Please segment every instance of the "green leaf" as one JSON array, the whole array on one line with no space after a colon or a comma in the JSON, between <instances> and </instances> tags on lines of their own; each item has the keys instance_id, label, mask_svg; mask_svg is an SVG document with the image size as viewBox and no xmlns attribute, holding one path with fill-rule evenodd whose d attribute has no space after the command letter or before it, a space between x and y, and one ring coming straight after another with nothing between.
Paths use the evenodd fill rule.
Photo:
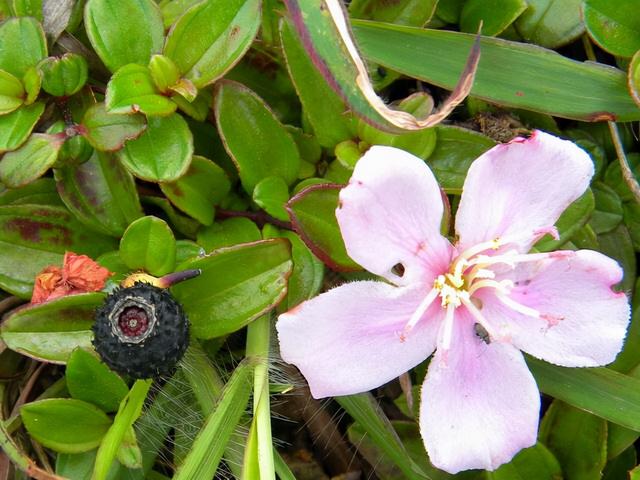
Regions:
<instances>
[{"instance_id":1,"label":"green leaf","mask_svg":"<svg viewBox=\"0 0 640 480\"><path fill-rule=\"evenodd\" d=\"M224 170L209 159L199 156L193 156L189 169L181 178L174 182L160 184L161 190L176 207L194 218L204 225L212 225L214 217L214 206L220 203L230 190L231 184Z\"/></svg>"},{"instance_id":2,"label":"green leaf","mask_svg":"<svg viewBox=\"0 0 640 480\"><path fill-rule=\"evenodd\" d=\"M0 26L0 69L4 70L19 78L23 78L26 72L32 67L36 66L38 62L47 56L47 47L44 33L40 24L36 19L29 17L21 17L17 18L11 18L3 22Z\"/></svg>"},{"instance_id":3,"label":"green leaf","mask_svg":"<svg viewBox=\"0 0 640 480\"><path fill-rule=\"evenodd\" d=\"M0 70L0 115L4 115L13 111L20 107L23 103L23 99L25 95L25 91L22 82L12 74L4 70Z\"/></svg>"},{"instance_id":4,"label":"green leaf","mask_svg":"<svg viewBox=\"0 0 640 480\"><path fill-rule=\"evenodd\" d=\"M438 0L402 0L393 2L389 2L385 0L353 0L349 5L349 13L352 18L359 18L404 25L409 25L422 27L430 20L433 15L438 4Z\"/></svg>"},{"instance_id":5,"label":"green leaf","mask_svg":"<svg viewBox=\"0 0 640 480\"><path fill-rule=\"evenodd\" d=\"M177 112L165 117L152 117L148 119L148 126L145 132L135 140L127 142L122 150L118 152L118 157L126 168L136 177L153 182L171 182L176 180L186 173L190 165L193 152L193 136L185 120Z\"/></svg>"},{"instance_id":6,"label":"green leaf","mask_svg":"<svg viewBox=\"0 0 640 480\"><path fill-rule=\"evenodd\" d=\"M86 5L84 15L84 23L88 37L97 54L111 72L116 72L120 67L132 63L147 65L152 55L161 51L164 38L164 29L160 10L152 0L120 0L116 2L109 0L89 0Z\"/></svg>"},{"instance_id":7,"label":"green leaf","mask_svg":"<svg viewBox=\"0 0 640 480\"><path fill-rule=\"evenodd\" d=\"M293 197L286 206L294 228L301 238L314 254L332 269L344 271L360 270L362 268L348 256L340 231L335 214L338 204L338 195L342 186L322 184L309 186Z\"/></svg>"},{"instance_id":8,"label":"green leaf","mask_svg":"<svg viewBox=\"0 0 640 480\"><path fill-rule=\"evenodd\" d=\"M79 220L90 228L105 234L120 237L131 222L142 216L142 211L135 184L131 174L121 166L113 154L95 151L89 160L75 167L69 167L54 169L55 178L60 196L68 208Z\"/></svg>"},{"instance_id":9,"label":"green leaf","mask_svg":"<svg viewBox=\"0 0 640 480\"><path fill-rule=\"evenodd\" d=\"M495 36L500 34L520 16L527 8L527 2L523 0L469 0L465 3L461 12L460 21L460 30L464 32L473 33L477 33L482 22L481 34L489 36Z\"/></svg>"},{"instance_id":10,"label":"green leaf","mask_svg":"<svg viewBox=\"0 0 640 480\"><path fill-rule=\"evenodd\" d=\"M231 436L246 408L252 388L251 377L253 369L253 364L245 360L236 367L233 374L225 386L215 409L207 418L203 427L194 441L192 448L182 464L178 468L173 478L175 480L188 480L202 478L212 478L216 471L226 446Z\"/></svg>"},{"instance_id":11,"label":"green leaf","mask_svg":"<svg viewBox=\"0 0 640 480\"><path fill-rule=\"evenodd\" d=\"M73 351L68 360L65 377L68 390L73 398L94 404L106 412L112 412L117 410L120 403L127 394L129 389L120 376L111 370L94 355L80 348Z\"/></svg>"},{"instance_id":12,"label":"green leaf","mask_svg":"<svg viewBox=\"0 0 640 480\"><path fill-rule=\"evenodd\" d=\"M144 116L140 114L131 115L117 114L112 114L107 112L103 103L93 105L88 109L85 114L82 121L82 125L86 130L82 133L85 137L94 148L103 151L116 151L122 148L126 140L134 139L140 136L146 129L146 122Z\"/></svg>"},{"instance_id":13,"label":"green leaf","mask_svg":"<svg viewBox=\"0 0 640 480\"><path fill-rule=\"evenodd\" d=\"M595 203L594 194L590 188L585 193L571 204L562 214L555 224L559 235L559 239L554 239L549 235L545 235L534 247L539 251L546 252L556 250L570 240L575 233L586 224L595 208Z\"/></svg>"},{"instance_id":14,"label":"green leaf","mask_svg":"<svg viewBox=\"0 0 640 480\"><path fill-rule=\"evenodd\" d=\"M437 136L436 146L427 163L433 172L440 186L448 193L461 194L467 171L473 161L490 148L496 145L495 141L477 132L453 126L439 126L435 128Z\"/></svg>"},{"instance_id":15,"label":"green leaf","mask_svg":"<svg viewBox=\"0 0 640 480\"><path fill-rule=\"evenodd\" d=\"M81 294L65 296L40 304L21 309L10 314L2 325L1 334L3 340L9 348L24 355L41 360L54 363L65 363L76 348L92 349L91 341L93 337L91 330L94 320L95 309L104 301L104 294L98 293Z\"/></svg>"},{"instance_id":16,"label":"green leaf","mask_svg":"<svg viewBox=\"0 0 640 480\"><path fill-rule=\"evenodd\" d=\"M0 206L26 204L54 206L64 206L57 192L55 182L52 178L43 177L23 187L15 189L6 189L0 193Z\"/></svg>"},{"instance_id":17,"label":"green leaf","mask_svg":"<svg viewBox=\"0 0 640 480\"><path fill-rule=\"evenodd\" d=\"M540 426L540 439L553 453L560 462L563 472L567 478L586 480L600 480L606 461L607 422L600 418L556 400L552 404L547 411Z\"/></svg>"},{"instance_id":18,"label":"green leaf","mask_svg":"<svg viewBox=\"0 0 640 480\"><path fill-rule=\"evenodd\" d=\"M628 82L629 90L635 102L640 106L640 50L633 56L629 65L628 72Z\"/></svg>"},{"instance_id":19,"label":"green leaf","mask_svg":"<svg viewBox=\"0 0 640 480\"><path fill-rule=\"evenodd\" d=\"M46 399L23 405L20 412L24 424L31 436L44 446L62 453L77 453L91 450L97 446L111 424L110 418L101 410L89 403L73 399Z\"/></svg>"},{"instance_id":20,"label":"green leaf","mask_svg":"<svg viewBox=\"0 0 640 480\"><path fill-rule=\"evenodd\" d=\"M583 34L585 29L581 14L582 0L527 0L528 8L517 20L515 24L517 30L527 41L547 48L554 49L571 42Z\"/></svg>"},{"instance_id":21,"label":"green leaf","mask_svg":"<svg viewBox=\"0 0 640 480\"><path fill-rule=\"evenodd\" d=\"M554 52L531 45L492 38L483 38L481 44L482 59L479 64L470 95L508 107L521 108L567 118L590 121L615 118L620 121L640 120L640 111L628 94L625 74L608 66L588 62L584 63L573 61ZM446 88L454 88L462 67L474 41L474 35L449 31L420 29L379 23L354 20L352 26L362 53L370 60L409 76Z\"/></svg>"},{"instance_id":22,"label":"green leaf","mask_svg":"<svg viewBox=\"0 0 640 480\"><path fill-rule=\"evenodd\" d=\"M43 0L13 0L13 9L16 16L25 17L32 17L36 18L40 23L43 19Z\"/></svg>"},{"instance_id":23,"label":"green leaf","mask_svg":"<svg viewBox=\"0 0 640 480\"><path fill-rule=\"evenodd\" d=\"M636 262L634 249L632 240L627 227L621 223L613 230L604 234L598 235L599 250L606 255L618 261L624 270L624 276L619 288L623 291L629 292L633 291L636 273Z\"/></svg>"},{"instance_id":24,"label":"green leaf","mask_svg":"<svg viewBox=\"0 0 640 480\"><path fill-rule=\"evenodd\" d=\"M640 19L637 14L638 4L633 0L618 0L614 2L603 0L584 0L584 19L587 30L592 39L605 50L614 55L628 58L634 55L640 48Z\"/></svg>"},{"instance_id":25,"label":"green leaf","mask_svg":"<svg viewBox=\"0 0 640 480\"><path fill-rule=\"evenodd\" d=\"M49 57L38 64L38 67L42 75L42 89L53 96L62 97L68 97L78 92L86 83L88 76L88 66L86 61L82 56L72 53L68 53L60 57Z\"/></svg>"},{"instance_id":26,"label":"green leaf","mask_svg":"<svg viewBox=\"0 0 640 480\"><path fill-rule=\"evenodd\" d=\"M358 123L358 137L371 145L387 145L402 149L411 153L423 159L427 159L433 152L436 145L436 137L437 127L415 131L406 132L401 134L394 134L382 131L373 126L368 124L361 119ZM410 113L417 117L426 117L433 108L433 99L427 94L423 92L418 92L411 95L398 103L396 109ZM355 165L355 161L348 166L352 169ZM338 148L336 148L336 154L338 154ZM359 155L354 160L359 159Z\"/></svg>"},{"instance_id":27,"label":"green leaf","mask_svg":"<svg viewBox=\"0 0 640 480\"><path fill-rule=\"evenodd\" d=\"M290 241L292 254L293 266L292 274L288 282L288 289L286 301L282 305L286 311L290 309L302 302L312 298L320 292L323 284L325 268L323 263L319 260L295 233L283 231L282 235Z\"/></svg>"},{"instance_id":28,"label":"green leaf","mask_svg":"<svg viewBox=\"0 0 640 480\"><path fill-rule=\"evenodd\" d=\"M62 264L63 255L66 250L95 257L104 252L113 249L113 240L88 230L81 224L64 208L46 205L8 205L0 207L0 287L22 298L30 298L35 276L45 267L54 264Z\"/></svg>"},{"instance_id":29,"label":"green leaf","mask_svg":"<svg viewBox=\"0 0 640 480\"><path fill-rule=\"evenodd\" d=\"M119 463L123 466L129 469L139 469L142 465L142 453L138 444L134 429L131 425L125 432L117 452L116 457Z\"/></svg>"},{"instance_id":30,"label":"green leaf","mask_svg":"<svg viewBox=\"0 0 640 480\"><path fill-rule=\"evenodd\" d=\"M235 217L216 222L211 225L199 230L197 236L198 243L208 252L224 247L230 247L242 243L254 242L261 239L261 234L256 224L247 218L241 217Z\"/></svg>"},{"instance_id":31,"label":"green leaf","mask_svg":"<svg viewBox=\"0 0 640 480\"><path fill-rule=\"evenodd\" d=\"M640 251L640 205L634 202L623 204L623 220L628 229L635 251Z\"/></svg>"},{"instance_id":32,"label":"green leaf","mask_svg":"<svg viewBox=\"0 0 640 480\"><path fill-rule=\"evenodd\" d=\"M164 94L169 93L171 87L180 81L180 73L177 66L175 64L171 59L163 55L158 54L152 56L149 65L149 72L154 83L158 90Z\"/></svg>"},{"instance_id":33,"label":"green leaf","mask_svg":"<svg viewBox=\"0 0 640 480\"><path fill-rule=\"evenodd\" d=\"M338 397L334 398L340 405L364 430L379 449L400 469L407 479L428 479L429 477L422 471L421 467L412 460L389 420L383 412L371 394L367 393Z\"/></svg>"},{"instance_id":34,"label":"green leaf","mask_svg":"<svg viewBox=\"0 0 640 480\"><path fill-rule=\"evenodd\" d=\"M610 421L640 432L640 380L614 371L606 368L569 368L554 366L527 356L527 363L541 391L562 401Z\"/></svg>"},{"instance_id":35,"label":"green leaf","mask_svg":"<svg viewBox=\"0 0 640 480\"><path fill-rule=\"evenodd\" d=\"M282 239L274 239L239 245L218 250L205 257L188 261L179 266L178 269L201 269L202 274L186 283L175 285L172 289L176 299L181 302L190 321L193 335L199 338L211 338L221 336L238 330L279 303L286 296L287 281L292 269L289 243Z\"/></svg>"},{"instance_id":36,"label":"green leaf","mask_svg":"<svg viewBox=\"0 0 640 480\"><path fill-rule=\"evenodd\" d=\"M44 111L45 106L43 102L36 102L31 105L20 108L8 114L0 116L0 153L13 150L19 147L25 142Z\"/></svg>"},{"instance_id":37,"label":"green leaf","mask_svg":"<svg viewBox=\"0 0 640 480\"><path fill-rule=\"evenodd\" d=\"M592 187L595 200L595 209L592 214L591 218L589 222L596 234L600 234L613 231L622 220L623 216L623 209L621 199L613 189L605 184L597 181Z\"/></svg>"},{"instance_id":38,"label":"green leaf","mask_svg":"<svg viewBox=\"0 0 640 480\"><path fill-rule=\"evenodd\" d=\"M109 428L101 442L96 457L92 480L105 480L113 461L114 461L119 448L125 436L137 418L140 416L145 399L153 381L152 379L136 380L127 396L122 401L112 424Z\"/></svg>"},{"instance_id":39,"label":"green leaf","mask_svg":"<svg viewBox=\"0 0 640 480\"><path fill-rule=\"evenodd\" d=\"M175 112L177 105L157 90L148 67L135 64L128 64L118 69L108 82L105 100L106 109L112 113L134 113L141 112L149 116L165 116Z\"/></svg>"},{"instance_id":40,"label":"green leaf","mask_svg":"<svg viewBox=\"0 0 640 480\"><path fill-rule=\"evenodd\" d=\"M558 461L550 451L541 443L537 443L535 446L522 450L508 463L503 465L493 472L487 472L487 480L511 480L515 479L538 480L557 480L562 478L563 471Z\"/></svg>"},{"instance_id":41,"label":"green leaf","mask_svg":"<svg viewBox=\"0 0 640 480\"><path fill-rule=\"evenodd\" d=\"M159 276L172 272L175 266L176 247L175 238L169 226L161 219L151 216L145 216L131 223L124 233L120 243L120 258L131 270L142 269L152 275Z\"/></svg>"},{"instance_id":42,"label":"green leaf","mask_svg":"<svg viewBox=\"0 0 640 480\"><path fill-rule=\"evenodd\" d=\"M287 185L281 177L272 177L263 178L256 186L252 196L257 205L263 209L269 214L278 219L285 221L289 218L284 206L289 199L289 193Z\"/></svg>"},{"instance_id":43,"label":"green leaf","mask_svg":"<svg viewBox=\"0 0 640 480\"><path fill-rule=\"evenodd\" d=\"M65 478L77 480L90 480L95 458L96 450L75 454L68 454L60 453L56 456L55 471L56 474Z\"/></svg>"},{"instance_id":44,"label":"green leaf","mask_svg":"<svg viewBox=\"0 0 640 480\"><path fill-rule=\"evenodd\" d=\"M238 62L251 45L260 25L261 0L205 0L188 9L174 24L167 38L163 53L174 61L178 68L186 78L193 82L196 87L201 88L213 82L222 76Z\"/></svg>"},{"instance_id":45,"label":"green leaf","mask_svg":"<svg viewBox=\"0 0 640 480\"><path fill-rule=\"evenodd\" d=\"M349 139L353 136L354 120L343 100L338 95L325 81L321 73L317 70L289 20L283 19L280 28L281 42L287 65L288 70L304 109L304 112L312 126L319 143L323 146L330 148L343 141Z\"/></svg>"},{"instance_id":46,"label":"green leaf","mask_svg":"<svg viewBox=\"0 0 640 480\"><path fill-rule=\"evenodd\" d=\"M35 180L43 175L55 162L64 140L57 135L39 134L33 134L29 138L22 146L15 150L5 154L0 165L0 180L7 186L11 188L17 188L25 185Z\"/></svg>"},{"instance_id":47,"label":"green leaf","mask_svg":"<svg viewBox=\"0 0 640 480\"><path fill-rule=\"evenodd\" d=\"M214 106L216 121L226 149L236 165L245 191L251 194L259 181L269 176L281 176L289 186L297 179L300 163L299 152L293 139L264 102L253 92L242 85L231 81L220 81L218 85Z\"/></svg>"}]
</instances>

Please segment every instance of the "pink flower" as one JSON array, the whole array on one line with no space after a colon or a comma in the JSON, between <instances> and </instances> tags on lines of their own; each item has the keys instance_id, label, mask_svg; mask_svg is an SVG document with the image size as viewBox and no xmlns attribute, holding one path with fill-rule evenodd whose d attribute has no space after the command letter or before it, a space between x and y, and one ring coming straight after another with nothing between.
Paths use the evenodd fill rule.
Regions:
<instances>
[{"instance_id":1,"label":"pink flower","mask_svg":"<svg viewBox=\"0 0 640 480\"><path fill-rule=\"evenodd\" d=\"M476 160L469 169L456 218L457 241L454 246L439 232L444 209L440 190L427 164L410 154L391 147L374 146L359 160L348 186L341 191L337 217L349 255L360 265L387 281L362 281L345 284L316 297L281 315L277 324L282 358L300 368L316 398L358 393L380 386L419 364L434 352L422 390L419 424L425 446L433 465L452 473L475 468L493 470L536 441L540 402L537 386L519 350L552 363L570 367L588 367L609 364L621 349L631 311L626 296L611 289L624 275L617 262L592 250L527 253L544 233L557 233L553 226L564 209L587 189L594 170L589 155L572 143L538 131L530 137L494 147Z\"/></svg>"}]
</instances>

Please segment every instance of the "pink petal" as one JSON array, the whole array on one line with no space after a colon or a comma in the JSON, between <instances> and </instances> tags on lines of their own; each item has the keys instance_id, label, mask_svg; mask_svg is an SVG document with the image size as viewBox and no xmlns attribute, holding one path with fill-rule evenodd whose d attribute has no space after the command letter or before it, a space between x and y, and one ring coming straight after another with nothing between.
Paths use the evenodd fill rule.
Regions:
<instances>
[{"instance_id":1,"label":"pink petal","mask_svg":"<svg viewBox=\"0 0 640 480\"><path fill-rule=\"evenodd\" d=\"M277 328L282 358L298 367L307 380L315 398L353 394L369 390L388 382L426 359L434 350L439 319L436 315L428 316L433 312L440 312L439 304L434 306L402 342L399 335L426 293L419 289L410 289L392 286L381 282L366 281L345 284L318 296L279 316Z\"/></svg>"},{"instance_id":2,"label":"pink petal","mask_svg":"<svg viewBox=\"0 0 640 480\"><path fill-rule=\"evenodd\" d=\"M433 175L424 161L402 150L384 146L374 146L359 160L349 183L340 193L340 205L336 212L342 235L349 255L366 269L399 285L406 285L418 281L431 280L447 269L452 249L449 243L439 232L443 211L441 192ZM398 262L404 266L404 275L399 276L391 270Z\"/></svg>"},{"instance_id":3,"label":"pink petal","mask_svg":"<svg viewBox=\"0 0 640 480\"><path fill-rule=\"evenodd\" d=\"M434 466L451 473L469 469L481 469L492 470L509 461L520 450L536 443L540 399L536 384L524 361L521 353L509 344L495 342L485 343L474 333L474 323L464 308L456 309L453 343L446 356L438 349L431 363L422 390L420 417L420 429L430 459Z\"/></svg>"},{"instance_id":4,"label":"pink petal","mask_svg":"<svg viewBox=\"0 0 640 480\"><path fill-rule=\"evenodd\" d=\"M592 161L587 153L573 143L536 130L529 139L516 139L509 143L496 146L475 160L468 171L456 219L456 228L462 249L498 238L515 237L521 252L526 253L540 235L540 230L553 226L560 215L571 203L583 194L588 186L594 170Z\"/></svg>"},{"instance_id":5,"label":"pink petal","mask_svg":"<svg viewBox=\"0 0 640 480\"><path fill-rule=\"evenodd\" d=\"M573 367L583 367L605 365L613 361L622 347L630 315L629 303L624 293L616 293L610 288L621 280L623 271L615 261L597 252L582 249L569 256L563 256L564 252L554 252L553 257L536 263L519 264L511 274L504 275L518 284L510 294L510 298L543 314L555 325L550 327L547 320L526 316L514 311L486 293L482 294L483 314L494 323L506 325L514 345L532 355L558 365Z\"/></svg>"}]
</instances>

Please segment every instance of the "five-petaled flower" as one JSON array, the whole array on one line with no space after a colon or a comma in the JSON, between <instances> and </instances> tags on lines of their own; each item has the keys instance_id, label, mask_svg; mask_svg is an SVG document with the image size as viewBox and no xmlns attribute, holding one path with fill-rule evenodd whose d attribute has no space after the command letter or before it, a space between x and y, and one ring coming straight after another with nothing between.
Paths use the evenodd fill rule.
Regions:
<instances>
[{"instance_id":1,"label":"five-petaled flower","mask_svg":"<svg viewBox=\"0 0 640 480\"><path fill-rule=\"evenodd\" d=\"M594 172L589 155L572 143L538 131L528 139L518 138L507 144L498 145L478 158L468 171L455 222L457 236L454 244L440 234L443 206L441 191L425 162L396 148L374 146L359 160L348 186L341 191L337 217L348 253L357 263L386 281L361 281L344 284L304 303L279 317L277 326L282 358L300 368L316 398L352 394L378 387L414 367L434 352L421 393L420 430L432 464L451 473L474 468L493 470L536 441L540 401L536 384L519 350L557 365L576 367L604 365L613 361L622 346L631 312L625 294L611 290L624 275L618 263L597 252L588 250L529 253L534 243L547 233L558 234L553 225L566 207L584 193Z\"/></svg>"}]
</instances>

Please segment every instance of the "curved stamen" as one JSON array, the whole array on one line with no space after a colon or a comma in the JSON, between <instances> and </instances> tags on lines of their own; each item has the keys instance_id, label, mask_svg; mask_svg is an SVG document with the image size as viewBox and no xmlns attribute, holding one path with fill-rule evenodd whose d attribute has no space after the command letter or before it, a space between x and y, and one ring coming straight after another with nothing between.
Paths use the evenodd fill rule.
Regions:
<instances>
[{"instance_id":1,"label":"curved stamen","mask_svg":"<svg viewBox=\"0 0 640 480\"><path fill-rule=\"evenodd\" d=\"M404 340L405 336L410 332L421 319L426 311L437 297L439 292L434 286L429 292L416 309L407 323L404 328L400 335L401 340Z\"/></svg>"},{"instance_id":2,"label":"curved stamen","mask_svg":"<svg viewBox=\"0 0 640 480\"><path fill-rule=\"evenodd\" d=\"M450 348L452 339L452 337L454 314L456 307L451 304L447 306L446 311L445 318L443 326L441 341L437 348L442 350L444 355L445 361L447 352Z\"/></svg>"},{"instance_id":3,"label":"curved stamen","mask_svg":"<svg viewBox=\"0 0 640 480\"><path fill-rule=\"evenodd\" d=\"M513 282L509 280L498 281L490 279L483 279L472 284L468 291L469 295L472 295L476 291L482 288L493 288L504 294L508 293L509 289L513 287Z\"/></svg>"},{"instance_id":4,"label":"curved stamen","mask_svg":"<svg viewBox=\"0 0 640 480\"><path fill-rule=\"evenodd\" d=\"M496 292L496 297L506 306L524 315L534 318L541 319L547 322L548 326L551 327L558 324L565 317L542 313L537 310L522 304L512 299L506 295L500 292Z\"/></svg>"},{"instance_id":5,"label":"curved stamen","mask_svg":"<svg viewBox=\"0 0 640 480\"><path fill-rule=\"evenodd\" d=\"M569 258L575 256L575 251L563 250L561 251L538 253L520 254L510 251L502 255L491 256L483 255L479 255L467 263L470 265L479 265L483 267L495 264L501 263L513 266L520 263L526 263L537 262L548 259L556 259Z\"/></svg>"}]
</instances>

